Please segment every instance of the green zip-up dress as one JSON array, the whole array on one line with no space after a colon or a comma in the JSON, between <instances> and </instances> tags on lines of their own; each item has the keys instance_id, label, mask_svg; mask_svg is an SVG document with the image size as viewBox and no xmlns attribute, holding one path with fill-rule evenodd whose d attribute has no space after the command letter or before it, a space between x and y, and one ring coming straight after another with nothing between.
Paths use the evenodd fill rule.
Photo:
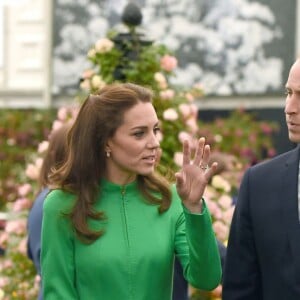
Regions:
<instances>
[{"instance_id":1,"label":"green zip-up dress","mask_svg":"<svg viewBox=\"0 0 300 300\"><path fill-rule=\"evenodd\" d=\"M58 190L49 193L44 204L41 258L44 300L171 300L174 256L177 255L183 267L186 279L195 287L209 290L214 288L220 283L221 273L220 260L214 233L211 226L211 218L205 204L202 214L190 214L183 206L174 186L172 190L172 203L168 211L162 214L158 213L157 205L150 204L145 201L137 188L136 182L121 186L103 180L101 184L101 198L96 205L96 209L104 211L107 217L105 221L93 221L89 223L92 229L105 229L104 235L91 244L84 244L77 239L69 221L62 213L69 211L74 203L75 195Z\"/></svg>"}]
</instances>

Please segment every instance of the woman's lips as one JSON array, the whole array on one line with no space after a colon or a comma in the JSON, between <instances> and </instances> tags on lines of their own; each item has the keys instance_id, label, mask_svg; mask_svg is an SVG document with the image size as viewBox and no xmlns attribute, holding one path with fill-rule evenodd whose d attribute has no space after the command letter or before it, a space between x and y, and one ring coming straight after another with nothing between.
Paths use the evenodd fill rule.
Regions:
<instances>
[{"instance_id":1,"label":"woman's lips","mask_svg":"<svg viewBox=\"0 0 300 300\"><path fill-rule=\"evenodd\" d=\"M155 162L156 158L156 156L152 155L144 157L143 156L143 160L145 160L152 163L153 162Z\"/></svg>"}]
</instances>

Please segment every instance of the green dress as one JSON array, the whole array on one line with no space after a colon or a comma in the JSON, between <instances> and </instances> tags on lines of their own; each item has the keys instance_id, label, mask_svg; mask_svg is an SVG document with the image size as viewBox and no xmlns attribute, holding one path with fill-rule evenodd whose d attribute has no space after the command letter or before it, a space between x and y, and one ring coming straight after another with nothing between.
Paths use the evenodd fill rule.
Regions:
<instances>
[{"instance_id":1,"label":"green dress","mask_svg":"<svg viewBox=\"0 0 300 300\"><path fill-rule=\"evenodd\" d=\"M62 213L69 211L74 202L74 195L60 190L55 190L49 193L44 203L43 216L41 258L44 300L71 300L75 299L90 300L170 300L172 295L172 286L174 255L178 257L184 269L184 275L191 285L197 288L211 290L219 284L221 276L220 260L215 237L211 224L211 217L205 204L202 214L190 214L183 206L174 186L172 189L172 203L169 209L163 214L159 214L157 206L147 203L138 190L136 182L122 186L103 180L101 184L101 200L97 201L96 208L105 212L107 219L102 221L89 221L91 228L106 230L104 235L91 244L84 244L77 239L69 221Z\"/></svg>"}]
</instances>

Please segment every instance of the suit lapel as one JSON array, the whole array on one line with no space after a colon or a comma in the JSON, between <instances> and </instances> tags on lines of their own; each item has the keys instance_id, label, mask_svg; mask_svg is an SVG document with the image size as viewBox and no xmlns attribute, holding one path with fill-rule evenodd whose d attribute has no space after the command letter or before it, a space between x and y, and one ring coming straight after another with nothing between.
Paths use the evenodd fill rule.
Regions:
<instances>
[{"instance_id":1,"label":"suit lapel","mask_svg":"<svg viewBox=\"0 0 300 300\"><path fill-rule=\"evenodd\" d=\"M298 148L291 152L291 154L286 161L282 176L283 180L283 186L282 193L280 196L282 199L284 222L285 222L288 235L288 238L291 248L293 259L295 261L296 275L296 280L300 283L300 226L298 212L298 180L299 158L299 152Z\"/></svg>"}]
</instances>

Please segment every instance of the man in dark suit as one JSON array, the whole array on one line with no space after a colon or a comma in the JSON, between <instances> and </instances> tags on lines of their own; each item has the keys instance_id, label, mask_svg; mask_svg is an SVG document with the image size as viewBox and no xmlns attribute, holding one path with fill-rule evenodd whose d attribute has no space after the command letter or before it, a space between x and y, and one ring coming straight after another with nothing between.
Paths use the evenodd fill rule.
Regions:
<instances>
[{"instance_id":1,"label":"man in dark suit","mask_svg":"<svg viewBox=\"0 0 300 300\"><path fill-rule=\"evenodd\" d=\"M231 227L223 277L223 300L295 300L300 299L300 229L299 214L300 204L299 157L299 147L296 148L277 157L249 168L244 175L240 188L236 207ZM291 68L286 85L286 95L285 112L290 142L300 143L300 60L298 58Z\"/></svg>"}]
</instances>

